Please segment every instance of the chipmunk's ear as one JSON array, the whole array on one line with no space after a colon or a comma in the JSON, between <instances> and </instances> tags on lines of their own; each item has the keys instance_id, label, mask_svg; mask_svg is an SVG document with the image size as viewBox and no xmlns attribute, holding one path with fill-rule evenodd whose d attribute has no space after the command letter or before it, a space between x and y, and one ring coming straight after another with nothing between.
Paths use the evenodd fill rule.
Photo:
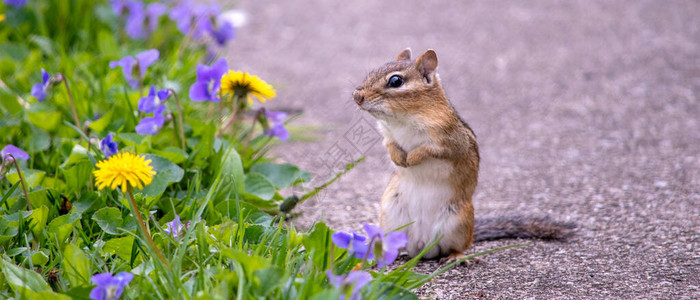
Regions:
<instances>
[{"instance_id":1,"label":"chipmunk's ear","mask_svg":"<svg viewBox=\"0 0 700 300\"><path fill-rule=\"evenodd\" d=\"M411 58L411 50L410 48L406 48L398 55L396 60L398 61L405 60L410 60Z\"/></svg>"},{"instance_id":2,"label":"chipmunk's ear","mask_svg":"<svg viewBox=\"0 0 700 300\"><path fill-rule=\"evenodd\" d=\"M429 83L431 83L433 79L433 75L438 65L438 61L436 53L431 49L421 54L416 60L416 67L421 74L427 81Z\"/></svg>"}]
</instances>

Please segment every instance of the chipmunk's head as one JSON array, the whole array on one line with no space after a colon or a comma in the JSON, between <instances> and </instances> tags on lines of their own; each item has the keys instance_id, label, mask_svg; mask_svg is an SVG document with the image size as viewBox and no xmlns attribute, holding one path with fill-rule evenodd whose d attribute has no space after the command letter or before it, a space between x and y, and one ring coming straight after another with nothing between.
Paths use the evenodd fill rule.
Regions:
<instances>
[{"instance_id":1,"label":"chipmunk's head","mask_svg":"<svg viewBox=\"0 0 700 300\"><path fill-rule=\"evenodd\" d=\"M367 111L377 118L383 119L398 118L423 113L436 105L441 105L442 100L446 101L436 70L438 63L435 51L428 50L421 54L415 61L411 61L411 49L405 49L398 56L396 60L388 63L370 73L364 81L353 93L354 100L360 108Z\"/></svg>"}]
</instances>

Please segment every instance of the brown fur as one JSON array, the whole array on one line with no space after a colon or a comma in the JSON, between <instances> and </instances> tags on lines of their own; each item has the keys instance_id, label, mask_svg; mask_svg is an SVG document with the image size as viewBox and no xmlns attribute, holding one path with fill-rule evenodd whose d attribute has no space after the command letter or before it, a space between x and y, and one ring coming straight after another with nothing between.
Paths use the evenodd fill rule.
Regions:
<instances>
[{"instance_id":1,"label":"brown fur","mask_svg":"<svg viewBox=\"0 0 700 300\"><path fill-rule=\"evenodd\" d=\"M414 199L401 194L400 184L408 179L405 170L428 165L442 167L439 162L447 162L450 172L446 178L452 192L450 198L433 199L432 195L415 204L428 208L434 208L429 202L447 200L438 212L441 218L447 219L456 214L458 222L443 238L437 246L437 254L434 258L447 256L449 261L464 257L463 252L475 241L508 238L529 238L563 240L570 235L574 224L549 221L545 218L501 217L480 220L475 225L472 195L477 185L480 156L475 134L466 122L461 119L446 96L435 71L438 61L434 51L428 50L418 57L415 61L411 61L411 51L407 49L398 54L396 61L390 62L370 73L353 94L354 101L363 109L385 124L384 143L390 158L399 168L395 171L381 200L380 223L394 225L388 217L404 214L403 209L407 209L405 199ZM404 81L402 87L394 88L387 85L392 75L400 75ZM416 245L410 245L410 236L407 251L412 255L411 248L423 249L427 241L419 240ZM394 138L396 128L404 129L402 140ZM445 248L441 248L444 240L458 241ZM431 173L436 178L444 178L441 173ZM429 137L423 141L416 137ZM435 224L422 224L429 227ZM405 133L407 127L412 131Z\"/></svg>"},{"instance_id":2,"label":"brown fur","mask_svg":"<svg viewBox=\"0 0 700 300\"><path fill-rule=\"evenodd\" d=\"M416 121L429 137L431 142L422 144L407 152L397 142L387 138L385 142L390 158L399 167L408 168L421 164L429 157L449 162L453 166L449 176L453 194L449 202L450 210L459 215L461 220L459 228L454 234L461 235L462 244L452 249L441 249L440 253L458 256L472 244L474 228L474 214L472 202L472 196L478 180L479 156L476 138L472 130L458 115L446 96L435 71L437 64L437 57L432 50L426 51L415 62L410 60L410 50L405 50L397 56L397 61L388 63L370 74L352 95L360 106L367 101L382 108L375 111L368 109L375 117L381 118L411 119ZM401 180L401 175L397 172L393 177L381 202L397 201L394 191ZM387 88L387 80L393 74L400 74L404 79L405 90ZM382 210L380 222L386 217Z\"/></svg>"}]
</instances>

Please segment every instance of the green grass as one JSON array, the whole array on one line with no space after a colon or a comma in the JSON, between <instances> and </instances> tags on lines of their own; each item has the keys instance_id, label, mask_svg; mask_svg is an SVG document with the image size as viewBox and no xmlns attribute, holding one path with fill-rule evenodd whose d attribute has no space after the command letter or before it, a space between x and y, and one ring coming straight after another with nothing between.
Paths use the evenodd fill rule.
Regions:
<instances>
[{"instance_id":1,"label":"green grass","mask_svg":"<svg viewBox=\"0 0 700 300\"><path fill-rule=\"evenodd\" d=\"M188 96L189 87L195 82L197 65L206 62L208 43L183 36L168 17L161 18L158 29L143 41L129 39L123 29L124 19L114 14L106 1L75 0L63 1L32 1L24 8L0 7L6 18L0 25L0 147L11 143L29 153L30 159L17 161L23 180L6 158L0 166L0 298L35 299L86 299L95 285L90 279L97 273L129 272L135 275L121 297L125 299L333 299L349 291L337 289L328 283L326 271L345 275L360 264L374 278L360 293L367 299L416 299L412 291L452 265L428 275L414 273L417 257L391 271L370 268L372 263L354 258L331 242L332 229L320 222L305 231L296 230L286 219L298 213L291 204L293 198L303 202L353 168L357 161L325 183L304 191L299 185L309 181L313 175L293 165L274 163L268 152L272 144L283 149L285 145L261 133L268 121L244 119L245 111L259 109L242 103L232 131L216 136L222 124L217 115L230 115L235 105L191 101ZM135 192L136 207L130 207L128 195L111 189L96 190L94 174L97 162L106 158L100 149L100 139L113 132L120 151L146 155L157 173L149 186ZM136 134L135 127L144 115L136 109L139 100L151 85L172 89L179 97L179 105L172 96L165 103L168 117L158 134L151 136ZM109 62L149 49L158 49L161 57L149 69L138 90L126 84L120 68L109 69ZM73 111L63 82L56 83L41 102L29 94L33 84L41 82L41 68L53 75L62 73L70 86L77 115ZM293 140L314 141L317 127L289 125ZM163 231L176 215L189 224L177 238ZM134 210L142 214L154 244L139 229ZM158 259L156 248L164 254L165 262ZM280 193L289 190L301 191L296 195Z\"/></svg>"}]
</instances>

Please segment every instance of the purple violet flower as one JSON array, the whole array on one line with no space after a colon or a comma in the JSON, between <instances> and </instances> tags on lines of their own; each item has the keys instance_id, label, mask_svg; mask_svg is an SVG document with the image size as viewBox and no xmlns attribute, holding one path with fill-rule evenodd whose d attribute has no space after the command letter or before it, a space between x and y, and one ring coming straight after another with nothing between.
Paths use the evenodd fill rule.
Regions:
<instances>
[{"instance_id":1,"label":"purple violet flower","mask_svg":"<svg viewBox=\"0 0 700 300\"><path fill-rule=\"evenodd\" d=\"M127 56L118 61L111 61L109 65L110 69L119 66L121 67L125 78L131 87L134 88L138 87L138 80L132 78L133 75L140 76L134 72L135 59L131 56Z\"/></svg>"},{"instance_id":2,"label":"purple violet flower","mask_svg":"<svg viewBox=\"0 0 700 300\"><path fill-rule=\"evenodd\" d=\"M204 101L219 102L219 97L218 95L221 82L221 78L227 71L229 68L224 58L220 59L210 66L199 64L197 68L197 80L190 88L189 95L192 100L197 102Z\"/></svg>"},{"instance_id":3,"label":"purple violet flower","mask_svg":"<svg viewBox=\"0 0 700 300\"><path fill-rule=\"evenodd\" d=\"M400 249L405 247L408 241L406 234L400 231L396 231L385 234L381 228L375 225L363 223L364 228L368 236L371 250L370 257L376 261L378 267L382 268L383 267L392 264L398 256Z\"/></svg>"},{"instance_id":4,"label":"purple violet flower","mask_svg":"<svg viewBox=\"0 0 700 300\"><path fill-rule=\"evenodd\" d=\"M110 157L110 156L118 153L118 145L113 139L113 135L112 133L108 133L106 137L101 140L100 147L101 150L106 157Z\"/></svg>"},{"instance_id":5,"label":"purple violet flower","mask_svg":"<svg viewBox=\"0 0 700 300\"><path fill-rule=\"evenodd\" d=\"M134 39L138 39L140 40L146 38L147 34L144 29L145 20L147 16L144 10L144 4L140 1L133 0L135 1L126 1L124 4L128 11L125 24L125 30L128 36Z\"/></svg>"},{"instance_id":6,"label":"purple violet flower","mask_svg":"<svg viewBox=\"0 0 700 300\"><path fill-rule=\"evenodd\" d=\"M151 113L155 111L161 103L167 99L169 95L169 90L165 89L159 90L158 93L153 85L151 88L148 95L140 99L138 103L138 110L147 113Z\"/></svg>"},{"instance_id":7,"label":"purple violet flower","mask_svg":"<svg viewBox=\"0 0 700 300\"><path fill-rule=\"evenodd\" d=\"M38 99L39 101L40 102L44 100L47 95L47 91L49 87L50 83L50 79L51 77L49 73L47 73L42 67L41 71L42 77L42 83L38 83L34 85L33 86L31 90L31 95Z\"/></svg>"},{"instance_id":8,"label":"purple violet flower","mask_svg":"<svg viewBox=\"0 0 700 300\"><path fill-rule=\"evenodd\" d=\"M272 112L266 111L266 115L268 119L268 121L272 121L269 129L264 130L265 134L271 137L278 137L280 140L285 141L289 139L290 135L288 131L284 126L284 120L287 116L287 113L283 112Z\"/></svg>"},{"instance_id":9,"label":"purple violet flower","mask_svg":"<svg viewBox=\"0 0 700 300\"><path fill-rule=\"evenodd\" d=\"M110 0L109 2L112 7L113 11L117 16L121 16L124 11L125 6L126 8L126 2L129 2L125 0Z\"/></svg>"},{"instance_id":10,"label":"purple violet flower","mask_svg":"<svg viewBox=\"0 0 700 300\"><path fill-rule=\"evenodd\" d=\"M152 65L159 57L159 51L155 49L152 49L141 52L136 55L136 60L138 64L141 78L145 77L146 71L150 65Z\"/></svg>"},{"instance_id":11,"label":"purple violet flower","mask_svg":"<svg viewBox=\"0 0 700 300\"><path fill-rule=\"evenodd\" d=\"M126 285L134 279L134 275L128 272L121 272L114 276L109 273L103 273L94 275L90 280L97 285L93 288L89 296L91 299L102 300L114 300L119 299Z\"/></svg>"},{"instance_id":12,"label":"purple violet flower","mask_svg":"<svg viewBox=\"0 0 700 300\"><path fill-rule=\"evenodd\" d=\"M140 40L144 39L157 28L161 16L167 12L167 5L160 3L151 3L144 8L144 4L140 1L127 1L123 4L128 10L128 14L126 18L125 31L131 38ZM148 28L144 28L144 24L148 23Z\"/></svg>"},{"instance_id":13,"label":"purple violet flower","mask_svg":"<svg viewBox=\"0 0 700 300\"><path fill-rule=\"evenodd\" d=\"M0 159L4 160L8 159L10 153L15 159L22 159L27 160L29 159L29 155L24 151L17 147L11 144L7 144L0 152Z\"/></svg>"},{"instance_id":14,"label":"purple violet flower","mask_svg":"<svg viewBox=\"0 0 700 300\"><path fill-rule=\"evenodd\" d=\"M181 222L179 215L176 214L173 220L173 221L166 223L166 228L163 230L167 233L171 235L176 239L174 240L178 240L179 236L181 233L183 228L183 224Z\"/></svg>"},{"instance_id":15,"label":"purple violet flower","mask_svg":"<svg viewBox=\"0 0 700 300\"><path fill-rule=\"evenodd\" d=\"M235 37L235 31L233 26L231 23L224 21L218 22L218 28L216 28L208 18L206 19L202 19L201 23L202 29L209 33L212 36L219 46L224 46L227 42Z\"/></svg>"},{"instance_id":16,"label":"purple violet flower","mask_svg":"<svg viewBox=\"0 0 700 300\"><path fill-rule=\"evenodd\" d=\"M164 124L165 119L163 113L165 109L165 105L161 105L157 107L153 110L154 117L146 117L140 120L139 124L135 127L135 131L139 134L144 135L153 135L157 134Z\"/></svg>"},{"instance_id":17,"label":"purple violet flower","mask_svg":"<svg viewBox=\"0 0 700 300\"><path fill-rule=\"evenodd\" d=\"M193 13L192 15L194 5L192 1L186 0L180 2L174 7L170 10L169 14L169 18L176 22L176 25L179 31L184 34L188 34L191 28Z\"/></svg>"},{"instance_id":18,"label":"purple violet flower","mask_svg":"<svg viewBox=\"0 0 700 300\"><path fill-rule=\"evenodd\" d=\"M209 4L202 4L194 5L192 15L196 21L193 36L196 40L200 38L210 30L206 24L208 21L211 26L211 20L215 18L219 15L221 11L219 5L216 3Z\"/></svg>"},{"instance_id":19,"label":"purple violet flower","mask_svg":"<svg viewBox=\"0 0 700 300\"><path fill-rule=\"evenodd\" d=\"M4 0L4 3L7 5L15 7L15 8L19 8L23 7L27 4L27 0Z\"/></svg>"},{"instance_id":20,"label":"purple violet flower","mask_svg":"<svg viewBox=\"0 0 700 300\"><path fill-rule=\"evenodd\" d=\"M140 82L135 78L144 79L147 68L157 60L159 56L159 51L155 49L151 49L142 52L136 55L136 59L131 56L127 56L118 61L112 61L108 64L110 68L121 67L125 77L131 88L137 88ZM138 69L135 67L138 66Z\"/></svg>"},{"instance_id":21,"label":"purple violet flower","mask_svg":"<svg viewBox=\"0 0 700 300\"><path fill-rule=\"evenodd\" d=\"M331 271L327 270L327 275L329 279L329 283L334 286L341 291L340 300L344 300L346 297L348 292L350 292L350 296L349 300L356 300L361 299L361 295L360 290L373 279L369 273L365 271L352 271L347 274L349 275L333 275Z\"/></svg>"},{"instance_id":22,"label":"purple violet flower","mask_svg":"<svg viewBox=\"0 0 700 300\"><path fill-rule=\"evenodd\" d=\"M146 10L146 16L148 23L148 28L151 33L156 30L157 26L158 26L160 17L166 13L168 8L165 4L155 2L147 5Z\"/></svg>"},{"instance_id":23,"label":"purple violet flower","mask_svg":"<svg viewBox=\"0 0 700 300\"><path fill-rule=\"evenodd\" d=\"M369 257L367 253L369 246L366 242L367 238L358 234L354 230L351 234L343 232L337 232L332 235L332 240L335 245L340 248L347 249L347 252L359 259L364 259Z\"/></svg>"}]
</instances>

